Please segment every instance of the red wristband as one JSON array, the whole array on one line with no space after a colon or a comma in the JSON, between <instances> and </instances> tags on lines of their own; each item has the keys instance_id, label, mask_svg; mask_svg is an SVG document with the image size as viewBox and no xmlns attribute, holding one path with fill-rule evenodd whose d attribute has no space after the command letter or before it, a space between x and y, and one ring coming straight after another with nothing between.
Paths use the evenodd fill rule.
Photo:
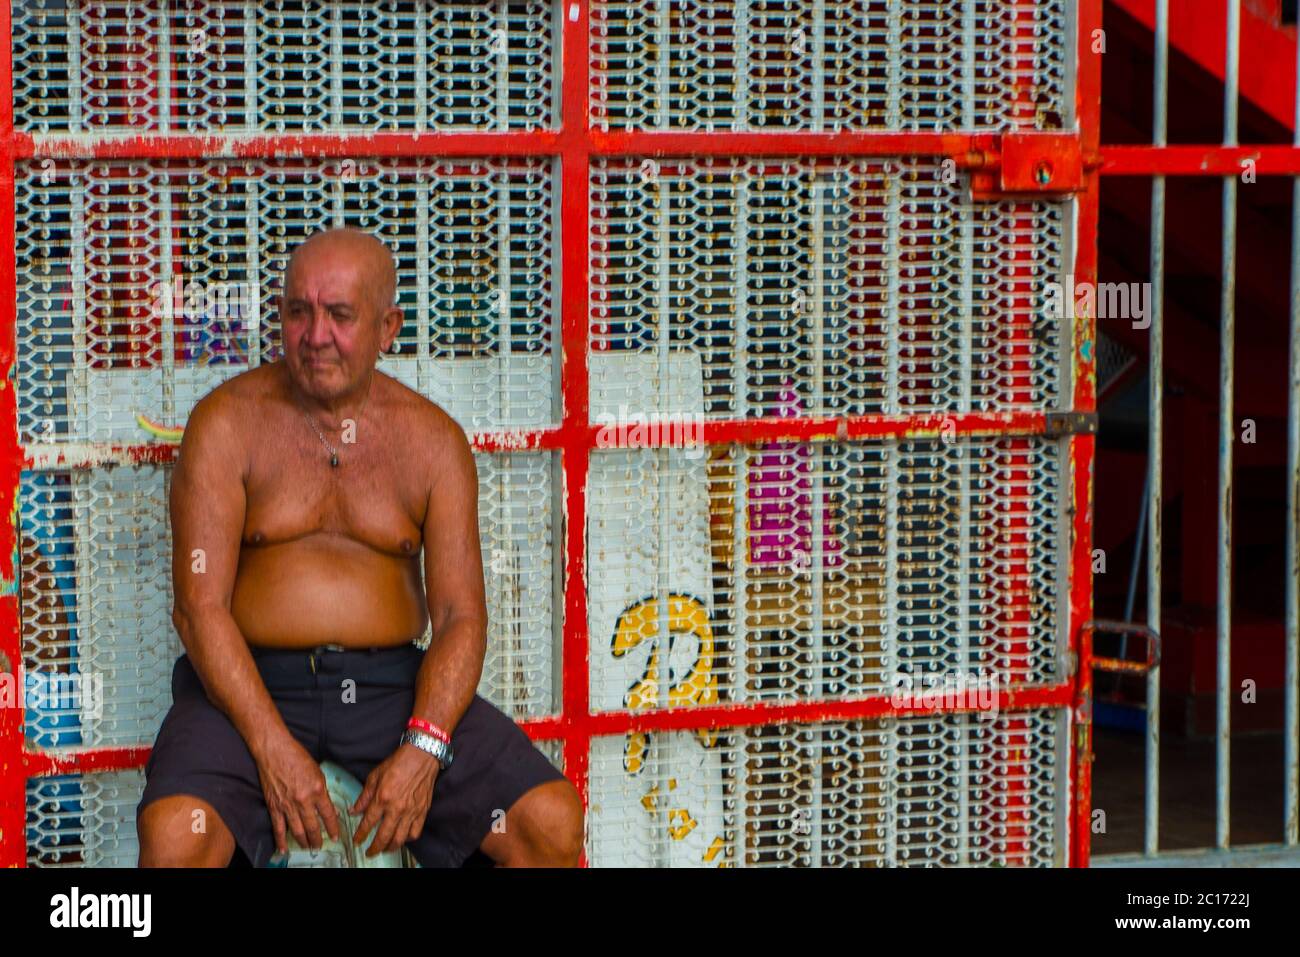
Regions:
<instances>
[{"instance_id":1,"label":"red wristband","mask_svg":"<svg viewBox=\"0 0 1300 957\"><path fill-rule=\"evenodd\" d=\"M406 727L418 729L432 735L450 745L450 736L442 729L432 723L416 717L411 717Z\"/></svg>"}]
</instances>

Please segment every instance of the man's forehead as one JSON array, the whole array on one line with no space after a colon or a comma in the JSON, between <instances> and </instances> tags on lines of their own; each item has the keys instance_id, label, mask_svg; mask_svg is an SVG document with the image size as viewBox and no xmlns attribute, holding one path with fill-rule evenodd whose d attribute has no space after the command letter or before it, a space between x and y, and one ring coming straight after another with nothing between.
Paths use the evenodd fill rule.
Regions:
<instances>
[{"instance_id":1,"label":"man's forehead","mask_svg":"<svg viewBox=\"0 0 1300 957\"><path fill-rule=\"evenodd\" d=\"M334 301L359 301L364 294L365 270L356 263L347 261L327 263L305 256L303 260L297 261L287 273L283 292L286 298L318 299Z\"/></svg>"},{"instance_id":2,"label":"man's forehead","mask_svg":"<svg viewBox=\"0 0 1300 957\"><path fill-rule=\"evenodd\" d=\"M359 302L373 285L392 286L394 277L391 253L376 238L351 230L339 229L315 235L296 248L286 264L283 293L288 298L315 298Z\"/></svg>"}]
</instances>

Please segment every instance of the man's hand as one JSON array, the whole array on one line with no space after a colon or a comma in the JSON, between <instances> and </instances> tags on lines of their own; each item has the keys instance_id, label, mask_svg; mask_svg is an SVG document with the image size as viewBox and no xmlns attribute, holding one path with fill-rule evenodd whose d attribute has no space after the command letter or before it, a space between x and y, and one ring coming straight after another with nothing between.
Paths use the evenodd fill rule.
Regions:
<instances>
[{"instance_id":1,"label":"man's hand","mask_svg":"<svg viewBox=\"0 0 1300 957\"><path fill-rule=\"evenodd\" d=\"M286 825L301 846L319 850L321 846L320 820L324 821L330 837L337 841L340 836L340 826L321 768L305 748L288 733L257 764L267 807L271 817L278 852L283 853L287 850Z\"/></svg>"},{"instance_id":2,"label":"man's hand","mask_svg":"<svg viewBox=\"0 0 1300 957\"><path fill-rule=\"evenodd\" d=\"M360 845L375 825L379 824L375 837L366 851L366 857L400 849L407 841L416 839L422 831L432 798L434 785L440 765L436 758L409 744L403 744L369 774L362 792L350 811L364 814L353 839L355 845Z\"/></svg>"}]
</instances>

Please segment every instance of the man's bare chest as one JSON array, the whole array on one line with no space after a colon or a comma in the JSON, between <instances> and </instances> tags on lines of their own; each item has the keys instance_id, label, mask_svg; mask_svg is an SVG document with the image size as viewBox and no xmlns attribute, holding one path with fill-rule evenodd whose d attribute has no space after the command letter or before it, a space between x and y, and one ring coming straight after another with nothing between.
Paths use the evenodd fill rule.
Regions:
<instances>
[{"instance_id":1,"label":"man's bare chest","mask_svg":"<svg viewBox=\"0 0 1300 957\"><path fill-rule=\"evenodd\" d=\"M339 466L330 465L331 454L312 436L312 444L292 436L271 448L262 448L255 457L245 482L246 502L243 540L246 545L273 545L307 538L313 535L340 535L393 555L412 555L419 552L428 492L419 470L396 449L376 434L365 448L359 444L336 444Z\"/></svg>"}]
</instances>

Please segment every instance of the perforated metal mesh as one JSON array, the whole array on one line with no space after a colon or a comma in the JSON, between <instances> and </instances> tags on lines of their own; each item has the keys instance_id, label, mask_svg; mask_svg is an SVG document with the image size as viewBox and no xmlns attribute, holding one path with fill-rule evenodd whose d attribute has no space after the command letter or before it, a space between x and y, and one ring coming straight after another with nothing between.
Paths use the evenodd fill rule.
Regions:
<instances>
[{"instance_id":1,"label":"perforated metal mesh","mask_svg":"<svg viewBox=\"0 0 1300 957\"><path fill-rule=\"evenodd\" d=\"M559 467L556 456L546 453L475 454L479 483L479 523L490 631L479 692L515 717L539 717L560 711L561 616L560 607L562 553L559 533L561 509L557 497Z\"/></svg>"},{"instance_id":2,"label":"perforated metal mesh","mask_svg":"<svg viewBox=\"0 0 1300 957\"><path fill-rule=\"evenodd\" d=\"M182 649L171 624L170 535L166 511L170 468L148 468L23 474L19 489L24 669L38 691L76 675L84 695L39 695L27 714L27 740L41 746L123 746L150 744L170 703L170 667Z\"/></svg>"},{"instance_id":3,"label":"perforated metal mesh","mask_svg":"<svg viewBox=\"0 0 1300 957\"><path fill-rule=\"evenodd\" d=\"M595 866L737 867L741 866L1059 866L1064 854L1057 818L1062 805L1057 781L1066 756L1061 715L1039 711L1014 715L963 715L721 729L708 738L692 732L653 733L644 748L645 760L633 772L625 765L631 735L599 737L592 742L589 856Z\"/></svg>"},{"instance_id":4,"label":"perforated metal mesh","mask_svg":"<svg viewBox=\"0 0 1300 957\"><path fill-rule=\"evenodd\" d=\"M198 0L114 0L92 4L59 0L27 0L12 4L15 120L17 129L35 132L307 132L538 128L555 125L557 88L552 4L546 0L456 2L415 0L367 2L293 2L229 3Z\"/></svg>"},{"instance_id":5,"label":"perforated metal mesh","mask_svg":"<svg viewBox=\"0 0 1300 957\"><path fill-rule=\"evenodd\" d=\"M742 129L859 130L1056 129L1067 117L1067 6L1064 0L872 0L757 0L744 4L706 0L679 2L596 0L592 3L591 110L594 125L607 129Z\"/></svg>"},{"instance_id":6,"label":"perforated metal mesh","mask_svg":"<svg viewBox=\"0 0 1300 957\"><path fill-rule=\"evenodd\" d=\"M971 203L964 179L932 159L763 160L708 158L681 160L598 160L591 173L591 252L592 348L596 351L692 350L702 356L706 416L731 417L1053 409L1063 402L1062 320L1054 316L1046 290L1063 270L1063 206L1053 203Z\"/></svg>"},{"instance_id":7,"label":"perforated metal mesh","mask_svg":"<svg viewBox=\"0 0 1300 957\"><path fill-rule=\"evenodd\" d=\"M30 779L27 786L27 822L28 848L27 863L32 866L136 867L138 860L138 843L135 822L137 805L145 783L143 770L133 769L128 771L69 775Z\"/></svg>"},{"instance_id":8,"label":"perforated metal mesh","mask_svg":"<svg viewBox=\"0 0 1300 957\"><path fill-rule=\"evenodd\" d=\"M196 400L229 375L280 355L275 305L291 248L316 230L342 225L365 229L388 243L398 264L398 301L407 316L394 354L379 367L437 401L468 430L549 424L558 418L554 339L554 206L550 160L425 160L406 161L112 162L21 163L16 183L19 431L23 444L59 441L146 441L136 415L171 424L184 421Z\"/></svg>"},{"instance_id":9,"label":"perforated metal mesh","mask_svg":"<svg viewBox=\"0 0 1300 957\"><path fill-rule=\"evenodd\" d=\"M1064 583L1061 443L1055 440L962 439L949 442L772 443L765 447L722 446L694 459L687 450L598 450L592 457L589 495L591 694L595 709L686 707L739 701L822 700L893 692L901 678L986 675L1005 686L1062 681L1060 615Z\"/></svg>"}]
</instances>

